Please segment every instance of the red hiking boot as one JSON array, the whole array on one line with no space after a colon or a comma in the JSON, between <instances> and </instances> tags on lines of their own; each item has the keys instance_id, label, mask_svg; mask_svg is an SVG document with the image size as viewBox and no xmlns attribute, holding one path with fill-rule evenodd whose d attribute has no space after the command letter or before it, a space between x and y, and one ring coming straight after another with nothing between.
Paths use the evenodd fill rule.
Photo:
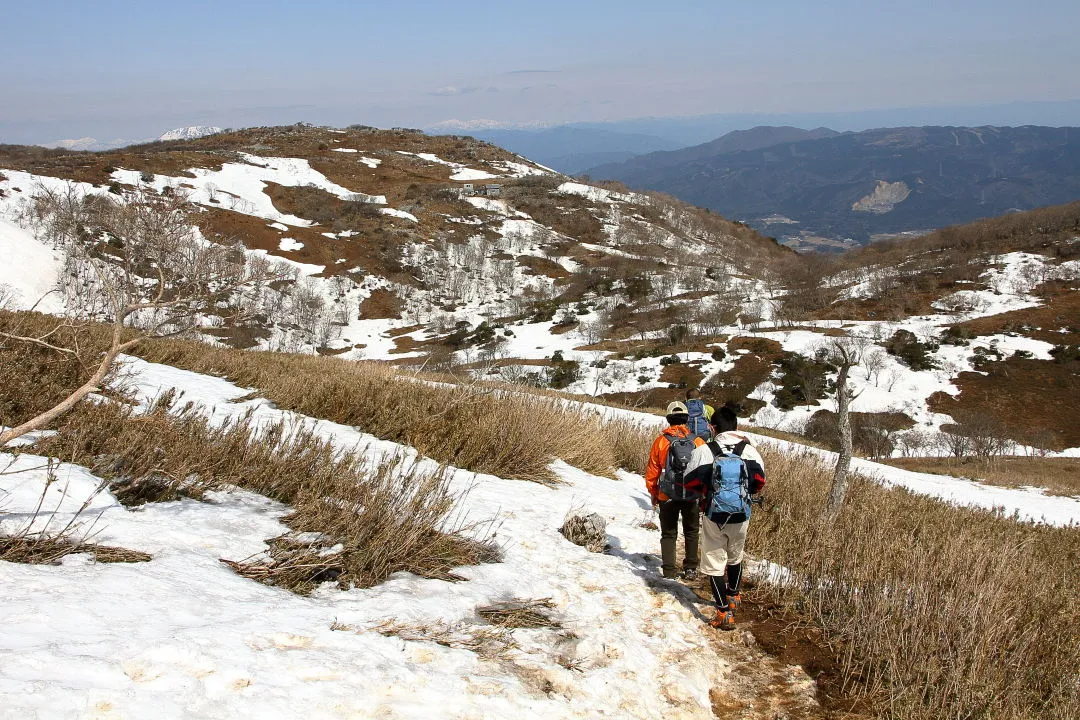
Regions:
<instances>
[{"instance_id":1,"label":"red hiking boot","mask_svg":"<svg viewBox=\"0 0 1080 720\"><path fill-rule=\"evenodd\" d=\"M729 609L717 609L716 616L708 623L711 627L723 630L731 630L735 629L734 613Z\"/></svg>"}]
</instances>

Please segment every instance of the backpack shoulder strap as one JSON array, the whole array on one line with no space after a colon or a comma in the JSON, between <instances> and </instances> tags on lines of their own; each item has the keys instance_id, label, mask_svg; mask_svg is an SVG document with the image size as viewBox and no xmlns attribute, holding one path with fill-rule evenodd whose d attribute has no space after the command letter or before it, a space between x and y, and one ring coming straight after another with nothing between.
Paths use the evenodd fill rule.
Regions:
<instances>
[{"instance_id":1,"label":"backpack shoulder strap","mask_svg":"<svg viewBox=\"0 0 1080 720\"><path fill-rule=\"evenodd\" d=\"M720 455L723 451L719 444L714 440L712 440L705 444L707 444L714 456L714 457Z\"/></svg>"},{"instance_id":2,"label":"backpack shoulder strap","mask_svg":"<svg viewBox=\"0 0 1080 720\"><path fill-rule=\"evenodd\" d=\"M749 440L742 440L737 444L733 447L732 452L736 455L741 457L744 450L749 444Z\"/></svg>"}]
</instances>

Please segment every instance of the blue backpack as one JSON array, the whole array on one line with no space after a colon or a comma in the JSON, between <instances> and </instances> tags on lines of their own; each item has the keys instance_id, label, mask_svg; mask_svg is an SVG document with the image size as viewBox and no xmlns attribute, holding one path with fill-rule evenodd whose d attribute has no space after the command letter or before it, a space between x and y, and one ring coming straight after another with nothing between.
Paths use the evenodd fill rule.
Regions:
<instances>
[{"instance_id":1,"label":"blue backpack","mask_svg":"<svg viewBox=\"0 0 1080 720\"><path fill-rule=\"evenodd\" d=\"M745 440L734 446L721 446L715 441L707 443L714 455L712 482L713 494L706 514L711 519L718 522L717 517L726 521L728 516L742 514L749 520L751 513L751 503L749 489L749 475L746 464L740 455L748 443Z\"/></svg>"},{"instance_id":2,"label":"blue backpack","mask_svg":"<svg viewBox=\"0 0 1080 720\"><path fill-rule=\"evenodd\" d=\"M705 403L700 399L691 399L686 401L686 405L688 413L688 418L687 425L692 436L699 437L707 441L712 438L712 430L704 413Z\"/></svg>"}]
</instances>

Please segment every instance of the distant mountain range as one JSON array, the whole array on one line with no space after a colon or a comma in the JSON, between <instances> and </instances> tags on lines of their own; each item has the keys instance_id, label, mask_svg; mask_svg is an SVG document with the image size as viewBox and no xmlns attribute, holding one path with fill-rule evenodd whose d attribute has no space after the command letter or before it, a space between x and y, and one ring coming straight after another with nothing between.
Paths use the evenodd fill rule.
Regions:
<instances>
[{"instance_id":1,"label":"distant mountain range","mask_svg":"<svg viewBox=\"0 0 1080 720\"><path fill-rule=\"evenodd\" d=\"M1080 128L1022 127L933 127L882 128L860 132L837 133L823 128L809 132L795 128L762 128L732 133L708 143L672 152L658 152L587 170L594 179L620 180L633 188L658 190L740 220L793 246L865 244L876 236L931 229L1080 198Z\"/></svg>"},{"instance_id":2,"label":"distant mountain range","mask_svg":"<svg viewBox=\"0 0 1080 720\"><path fill-rule=\"evenodd\" d=\"M117 138L110 140L102 140L92 137L85 137L74 139L66 139L44 144L43 147L60 148L75 151L88 151L95 152L109 150L143 143L166 141L191 140L221 132L221 128L213 126L190 126L174 129L166 132L155 138Z\"/></svg>"}]
</instances>

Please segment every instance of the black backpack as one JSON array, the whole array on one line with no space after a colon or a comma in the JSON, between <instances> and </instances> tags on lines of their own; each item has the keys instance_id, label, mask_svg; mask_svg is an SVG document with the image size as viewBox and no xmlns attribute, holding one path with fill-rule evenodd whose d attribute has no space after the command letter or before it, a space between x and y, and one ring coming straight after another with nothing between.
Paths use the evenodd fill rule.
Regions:
<instances>
[{"instance_id":1,"label":"black backpack","mask_svg":"<svg viewBox=\"0 0 1080 720\"><path fill-rule=\"evenodd\" d=\"M684 437L671 437L665 465L659 481L659 488L669 499L678 500L699 500L704 497L705 491L704 485L700 480L688 482L685 477L686 470L696 446L694 435L688 435Z\"/></svg>"}]
</instances>

